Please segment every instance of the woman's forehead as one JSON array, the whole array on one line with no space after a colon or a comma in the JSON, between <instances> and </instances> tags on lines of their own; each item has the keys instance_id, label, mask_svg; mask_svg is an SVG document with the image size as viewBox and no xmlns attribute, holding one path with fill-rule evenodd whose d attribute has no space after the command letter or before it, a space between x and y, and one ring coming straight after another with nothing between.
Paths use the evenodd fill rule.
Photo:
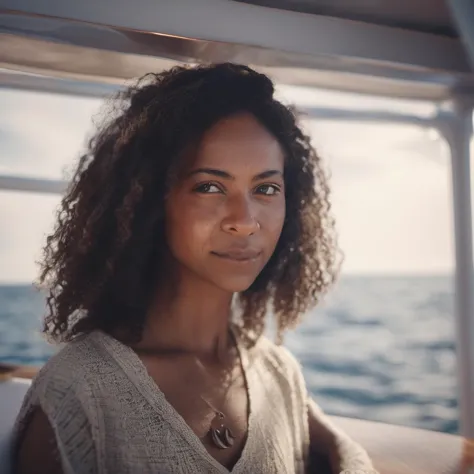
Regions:
<instances>
[{"instance_id":1,"label":"woman's forehead","mask_svg":"<svg viewBox=\"0 0 474 474\"><path fill-rule=\"evenodd\" d=\"M252 115L248 113L242 113L221 120L205 133L196 150L196 154L193 163L193 167L236 168L260 168L283 169L283 151L277 139Z\"/></svg>"}]
</instances>

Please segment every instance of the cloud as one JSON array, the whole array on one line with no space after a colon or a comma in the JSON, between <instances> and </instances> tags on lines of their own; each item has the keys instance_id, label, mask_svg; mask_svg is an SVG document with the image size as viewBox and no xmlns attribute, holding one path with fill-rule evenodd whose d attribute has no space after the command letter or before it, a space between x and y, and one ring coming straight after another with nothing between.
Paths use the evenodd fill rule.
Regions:
<instances>
[{"instance_id":1,"label":"cloud","mask_svg":"<svg viewBox=\"0 0 474 474\"><path fill-rule=\"evenodd\" d=\"M425 130L411 125L396 125L361 123L333 123L313 121L306 123L316 146L329 165L331 173L332 199L342 248L346 255L344 270L351 273L444 273L451 272L454 266L450 180L450 165L445 144L441 141L433 141Z\"/></svg>"},{"instance_id":2,"label":"cloud","mask_svg":"<svg viewBox=\"0 0 474 474\"><path fill-rule=\"evenodd\" d=\"M85 138L92 128L92 116L96 114L102 104L100 100L57 95L0 89L0 102L3 106L0 110L0 174L61 179L64 175L64 171L72 166L84 147ZM54 211L60 201L60 196L12 193L0 191L0 221L2 225L0 231L0 282L13 282L30 281L37 277L38 269L35 262L40 256L45 237L52 228L54 220Z\"/></svg>"},{"instance_id":3,"label":"cloud","mask_svg":"<svg viewBox=\"0 0 474 474\"><path fill-rule=\"evenodd\" d=\"M61 196L41 195L22 193L0 192L0 221L3 225L0 232L0 283L30 282L38 276L38 267L36 263L41 255L41 249L45 242L46 235L52 230L56 210Z\"/></svg>"},{"instance_id":4,"label":"cloud","mask_svg":"<svg viewBox=\"0 0 474 474\"><path fill-rule=\"evenodd\" d=\"M101 104L100 100L41 93L17 91L9 91L4 89L0 91L0 101L2 105L0 112L0 173L43 177L57 179L63 177L63 169L72 165L84 148L86 135L92 130L92 116L98 112Z\"/></svg>"}]
</instances>

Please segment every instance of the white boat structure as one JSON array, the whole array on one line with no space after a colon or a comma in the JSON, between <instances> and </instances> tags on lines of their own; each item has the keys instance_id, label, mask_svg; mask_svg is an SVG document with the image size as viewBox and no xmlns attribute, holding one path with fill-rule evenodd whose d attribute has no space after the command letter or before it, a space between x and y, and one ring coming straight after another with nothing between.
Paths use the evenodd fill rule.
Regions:
<instances>
[{"instance_id":1,"label":"white boat structure","mask_svg":"<svg viewBox=\"0 0 474 474\"><path fill-rule=\"evenodd\" d=\"M450 146L456 256L455 287L455 314L461 437L372 422L334 417L335 422L366 447L380 472L388 474L417 473L433 474L467 472L461 470L474 466L474 416L474 287L470 163L470 142L472 137L474 96L474 2L470 0L377 0L134 0L83 0L79 2L60 0L0 0L0 87L87 96L104 97L123 85L124 81L151 71L158 71L180 62L215 62L228 61L244 63L267 73L278 83L386 97L428 101L437 104L437 113L430 117L365 110L343 110L339 108L311 108L306 111L315 118L412 124L438 130ZM9 430L28 383L14 377L0 383L0 456L7 456ZM62 193L65 182L0 176L0 189L44 193ZM6 461L1 460L0 473L9 472Z\"/></svg>"}]
</instances>

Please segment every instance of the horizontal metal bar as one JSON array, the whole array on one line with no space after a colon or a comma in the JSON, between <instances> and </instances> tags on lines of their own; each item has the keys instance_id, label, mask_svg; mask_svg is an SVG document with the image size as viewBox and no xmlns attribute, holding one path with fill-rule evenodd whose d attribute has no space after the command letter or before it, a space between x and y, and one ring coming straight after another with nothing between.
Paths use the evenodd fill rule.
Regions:
<instances>
[{"instance_id":1,"label":"horizontal metal bar","mask_svg":"<svg viewBox=\"0 0 474 474\"><path fill-rule=\"evenodd\" d=\"M303 107L302 110L311 118L324 120L337 121L369 122L384 123L406 123L428 128L437 126L437 117L422 117L415 115L402 114L382 111L362 110L352 110L333 108L311 107Z\"/></svg>"},{"instance_id":2,"label":"horizontal metal bar","mask_svg":"<svg viewBox=\"0 0 474 474\"><path fill-rule=\"evenodd\" d=\"M5 70L0 70L0 89L11 89L38 92L79 96L95 98L104 98L112 95L119 91L121 87L117 85L66 79L62 79L40 75L26 74L20 74Z\"/></svg>"},{"instance_id":3,"label":"horizontal metal bar","mask_svg":"<svg viewBox=\"0 0 474 474\"><path fill-rule=\"evenodd\" d=\"M13 73L8 71L0 71L0 88L5 88L32 91L100 98L108 97L122 90L120 86L112 84L103 84L91 82L83 82L75 80L63 79L34 75ZM425 127L437 126L434 118L413 115L371 110L358 110L342 109L338 107L310 107L301 105L297 108L311 118L325 120L337 120L371 122L400 123L408 123Z\"/></svg>"},{"instance_id":4,"label":"horizontal metal bar","mask_svg":"<svg viewBox=\"0 0 474 474\"><path fill-rule=\"evenodd\" d=\"M22 177L12 176L0 175L0 191L16 191L37 193L58 194L62 194L66 190L68 183L65 181Z\"/></svg>"}]
</instances>

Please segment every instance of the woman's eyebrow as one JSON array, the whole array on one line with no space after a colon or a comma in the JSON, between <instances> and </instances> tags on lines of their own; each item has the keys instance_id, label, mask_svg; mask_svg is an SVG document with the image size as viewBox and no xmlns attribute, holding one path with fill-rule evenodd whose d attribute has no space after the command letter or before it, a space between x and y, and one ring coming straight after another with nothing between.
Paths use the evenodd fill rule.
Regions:
<instances>
[{"instance_id":1,"label":"woman's eyebrow","mask_svg":"<svg viewBox=\"0 0 474 474\"><path fill-rule=\"evenodd\" d=\"M253 181L255 181L269 178L274 176L278 176L283 177L283 175L282 171L278 170L268 170L261 173L260 173L253 178Z\"/></svg>"},{"instance_id":2,"label":"woman's eyebrow","mask_svg":"<svg viewBox=\"0 0 474 474\"><path fill-rule=\"evenodd\" d=\"M225 179L235 180L235 177L227 172L222 170L211 168L199 168L190 172L188 176L192 176L196 174L207 174L215 176ZM270 169L260 173L253 177L252 181L256 181L269 178L278 175L283 177L283 173L279 170L274 170Z\"/></svg>"},{"instance_id":3,"label":"woman's eyebrow","mask_svg":"<svg viewBox=\"0 0 474 474\"><path fill-rule=\"evenodd\" d=\"M188 176L192 176L196 174L208 174L222 178L227 179L235 179L232 175L225 171L217 169L211 168L199 168L192 171L188 174Z\"/></svg>"}]
</instances>

